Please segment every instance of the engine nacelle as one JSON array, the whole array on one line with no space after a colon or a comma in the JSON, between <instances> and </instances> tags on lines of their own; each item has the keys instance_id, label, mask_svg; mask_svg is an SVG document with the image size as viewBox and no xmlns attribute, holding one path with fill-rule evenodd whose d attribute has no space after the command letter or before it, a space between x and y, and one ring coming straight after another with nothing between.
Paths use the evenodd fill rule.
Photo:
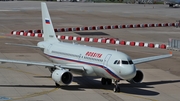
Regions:
<instances>
[{"instance_id":1,"label":"engine nacelle","mask_svg":"<svg viewBox=\"0 0 180 101\"><path fill-rule=\"evenodd\" d=\"M54 72L52 74L52 79L57 83L60 85L68 85L72 82L73 78L72 72L71 74L69 71L65 70L61 69L63 70L59 70L58 69L54 70Z\"/></svg>"},{"instance_id":2,"label":"engine nacelle","mask_svg":"<svg viewBox=\"0 0 180 101\"><path fill-rule=\"evenodd\" d=\"M140 83L143 79L144 76L142 71L140 70L136 70L136 74L135 77L130 80L127 80L128 82L133 83Z\"/></svg>"}]
</instances>

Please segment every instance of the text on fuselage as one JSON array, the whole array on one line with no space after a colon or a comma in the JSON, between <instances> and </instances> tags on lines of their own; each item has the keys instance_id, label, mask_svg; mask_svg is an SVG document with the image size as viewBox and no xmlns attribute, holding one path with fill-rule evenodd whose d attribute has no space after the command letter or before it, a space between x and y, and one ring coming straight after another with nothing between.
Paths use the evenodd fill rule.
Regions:
<instances>
[{"instance_id":1,"label":"text on fuselage","mask_svg":"<svg viewBox=\"0 0 180 101\"><path fill-rule=\"evenodd\" d=\"M87 51L85 55L91 57L101 58L102 54L101 53L91 52L88 51L88 53Z\"/></svg>"}]
</instances>

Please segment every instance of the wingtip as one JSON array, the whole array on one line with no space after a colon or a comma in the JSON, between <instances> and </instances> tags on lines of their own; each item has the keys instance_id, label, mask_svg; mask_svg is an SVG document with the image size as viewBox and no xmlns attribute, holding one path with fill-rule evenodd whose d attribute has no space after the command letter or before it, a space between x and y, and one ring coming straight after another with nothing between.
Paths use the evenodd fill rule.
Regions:
<instances>
[{"instance_id":1,"label":"wingtip","mask_svg":"<svg viewBox=\"0 0 180 101\"><path fill-rule=\"evenodd\" d=\"M170 52L168 53L172 55L172 51L168 51Z\"/></svg>"}]
</instances>

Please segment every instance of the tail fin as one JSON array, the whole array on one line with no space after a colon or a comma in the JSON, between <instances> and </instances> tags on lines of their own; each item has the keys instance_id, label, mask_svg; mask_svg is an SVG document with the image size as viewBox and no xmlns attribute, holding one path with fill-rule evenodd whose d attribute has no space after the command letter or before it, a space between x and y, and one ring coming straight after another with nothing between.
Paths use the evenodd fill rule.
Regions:
<instances>
[{"instance_id":1,"label":"tail fin","mask_svg":"<svg viewBox=\"0 0 180 101\"><path fill-rule=\"evenodd\" d=\"M56 34L55 34L51 19L49 13L48 8L47 10L47 6L45 2L43 2L41 3L42 17L43 31L44 37L44 41L54 41L58 42L58 39L56 38Z\"/></svg>"}]
</instances>

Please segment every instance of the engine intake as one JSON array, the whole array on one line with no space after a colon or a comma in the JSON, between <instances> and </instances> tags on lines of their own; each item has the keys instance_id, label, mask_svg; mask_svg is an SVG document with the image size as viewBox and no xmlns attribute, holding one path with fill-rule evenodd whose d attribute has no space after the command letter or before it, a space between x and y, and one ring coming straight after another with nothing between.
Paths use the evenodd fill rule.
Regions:
<instances>
[{"instance_id":1,"label":"engine intake","mask_svg":"<svg viewBox=\"0 0 180 101\"><path fill-rule=\"evenodd\" d=\"M52 79L57 83L61 85L68 85L72 82L73 78L72 72L71 74L69 71L65 70L61 69L63 70L55 70L52 74Z\"/></svg>"},{"instance_id":2,"label":"engine intake","mask_svg":"<svg viewBox=\"0 0 180 101\"><path fill-rule=\"evenodd\" d=\"M142 71L140 70L136 70L136 74L135 77L130 80L127 80L128 82L133 83L140 83L143 79L144 76Z\"/></svg>"}]
</instances>

